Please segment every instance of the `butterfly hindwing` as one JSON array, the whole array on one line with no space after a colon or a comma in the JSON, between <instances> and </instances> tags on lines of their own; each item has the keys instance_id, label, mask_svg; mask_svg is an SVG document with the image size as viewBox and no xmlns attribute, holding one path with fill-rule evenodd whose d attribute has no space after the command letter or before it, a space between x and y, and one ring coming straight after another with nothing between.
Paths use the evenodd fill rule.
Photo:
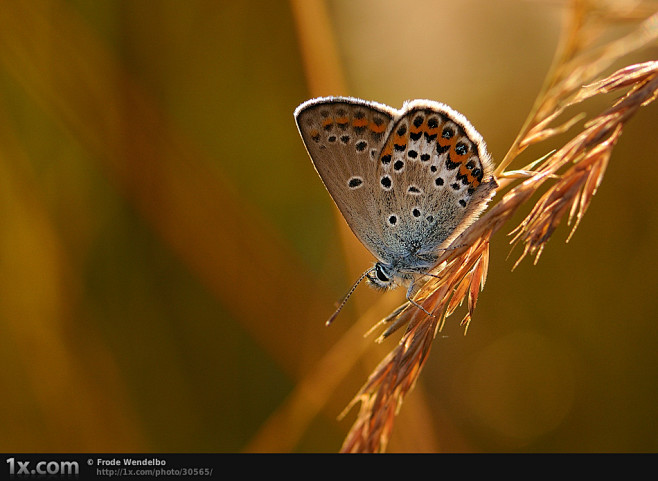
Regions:
<instances>
[{"instance_id":1,"label":"butterfly hindwing","mask_svg":"<svg viewBox=\"0 0 658 481\"><path fill-rule=\"evenodd\" d=\"M384 229L383 236L388 244L392 243L398 245L399 257L411 252L421 255L435 252L438 247L451 241L484 209L496 185L492 177L493 167L482 138L461 114L440 103L426 100L416 100L406 103L396 120L382 149L377 167L379 178L391 178L391 187L382 195L389 198L386 202L377 202L391 211L382 213L384 218L388 219L388 229Z\"/></svg>"}]
</instances>

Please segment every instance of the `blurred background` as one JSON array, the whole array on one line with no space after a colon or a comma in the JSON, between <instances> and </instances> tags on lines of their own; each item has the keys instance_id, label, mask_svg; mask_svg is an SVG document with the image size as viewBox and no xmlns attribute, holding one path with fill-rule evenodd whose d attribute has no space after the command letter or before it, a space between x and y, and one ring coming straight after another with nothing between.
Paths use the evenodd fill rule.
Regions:
<instances>
[{"instance_id":1,"label":"blurred background","mask_svg":"<svg viewBox=\"0 0 658 481\"><path fill-rule=\"evenodd\" d=\"M361 286L331 328L323 326L335 303L373 259L350 234L314 171L291 115L298 104L316 95L351 95L400 107L405 99L428 98L447 103L467 116L486 139L494 158L500 161L522 125L549 68L567 16L566 2L510 0L303 1L50 0L0 3L0 445L2 452L337 452L356 412L337 418L381 358L396 345L397 336L378 346L365 331L403 299L402 289L383 295ZM645 452L658 450L658 207L651 185L656 176L658 105L652 104L631 120L613 154L604 182L574 237L565 245L568 227L561 225L536 266L528 258L511 272L520 250L510 252L507 236L528 210L493 238L488 279L466 337L455 314L437 337L419 383L401 408L388 451L473 452ZM656 44L614 66L658 58ZM591 105L596 114L613 100L611 96Z\"/></svg>"}]
</instances>

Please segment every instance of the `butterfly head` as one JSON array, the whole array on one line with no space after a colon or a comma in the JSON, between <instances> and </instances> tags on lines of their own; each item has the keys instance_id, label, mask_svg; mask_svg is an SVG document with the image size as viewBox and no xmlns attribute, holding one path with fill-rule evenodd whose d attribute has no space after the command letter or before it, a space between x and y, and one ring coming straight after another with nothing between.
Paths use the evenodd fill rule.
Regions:
<instances>
[{"instance_id":1,"label":"butterfly head","mask_svg":"<svg viewBox=\"0 0 658 481\"><path fill-rule=\"evenodd\" d=\"M382 290L386 290L394 288L398 286L398 284L395 279L397 277L393 266L377 262L371 270L366 274L369 284L374 287Z\"/></svg>"}]
</instances>

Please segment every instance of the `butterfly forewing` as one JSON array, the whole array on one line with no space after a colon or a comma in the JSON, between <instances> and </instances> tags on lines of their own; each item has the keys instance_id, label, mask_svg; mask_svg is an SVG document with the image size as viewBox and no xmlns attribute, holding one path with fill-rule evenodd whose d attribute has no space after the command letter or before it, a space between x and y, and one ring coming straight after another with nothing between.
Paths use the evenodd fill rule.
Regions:
<instances>
[{"instance_id":1,"label":"butterfly forewing","mask_svg":"<svg viewBox=\"0 0 658 481\"><path fill-rule=\"evenodd\" d=\"M388 135L396 110L381 104L346 98L328 98L312 100L304 103L294 113L303 140L315 167L327 189L350 227L363 244L380 260L388 260L387 247L381 244L382 228L378 219L379 207L372 197L379 194L379 188L375 183L376 165L382 147Z\"/></svg>"}]
</instances>

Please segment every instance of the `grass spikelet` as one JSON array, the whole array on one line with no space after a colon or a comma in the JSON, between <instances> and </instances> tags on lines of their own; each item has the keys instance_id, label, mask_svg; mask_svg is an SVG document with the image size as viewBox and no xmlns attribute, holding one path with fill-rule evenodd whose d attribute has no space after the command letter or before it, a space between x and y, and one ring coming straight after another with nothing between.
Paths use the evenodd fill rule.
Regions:
<instances>
[{"instance_id":1,"label":"grass spikelet","mask_svg":"<svg viewBox=\"0 0 658 481\"><path fill-rule=\"evenodd\" d=\"M356 419L342 446L341 452L384 452L391 435L396 415L409 391L413 388L426 361L434 338L448 317L466 301L466 313L460 322L466 332L487 277L490 238L541 189L545 189L522 222L512 230L512 244L523 244L523 250L515 265L528 255L534 256L536 262L552 235L565 218L572 227L569 239L581 221L601 183L614 148L627 122L640 108L649 104L658 96L658 61L652 61L628 66L598 80L598 76L614 62L658 38L658 13L646 16L639 5L629 10L605 8L591 2L577 1L573 3L569 25L564 35L563 43L544 86L523 127L495 172L501 186L496 204L452 242L452 248L443 252L430 278L414 298L431 316L408 303L399 307L375 327L386 329L377 339L380 343L401 327L407 326L399 343L380 363L343 413L360 403ZM573 114L565 121L557 121L569 109L592 97L629 89L608 108L584 124L581 130L561 147L518 170L506 171L507 167L528 147L569 132L585 117L582 113ZM634 31L621 38L597 46L608 26L638 17L645 18Z\"/></svg>"}]
</instances>

